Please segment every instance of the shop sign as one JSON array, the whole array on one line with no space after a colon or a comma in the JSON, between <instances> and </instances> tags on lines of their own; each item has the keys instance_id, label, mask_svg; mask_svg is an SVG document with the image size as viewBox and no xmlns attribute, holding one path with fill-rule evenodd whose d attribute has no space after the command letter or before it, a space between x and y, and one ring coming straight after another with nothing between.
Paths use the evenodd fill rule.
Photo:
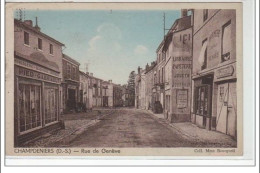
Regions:
<instances>
[{"instance_id":1,"label":"shop sign","mask_svg":"<svg viewBox=\"0 0 260 173\"><path fill-rule=\"evenodd\" d=\"M59 76L59 73L55 72L45 68L39 66L23 60L15 58L14 61L15 65L21 66L22 67L29 68L29 69L41 72L50 74L55 76Z\"/></svg>"},{"instance_id":2,"label":"shop sign","mask_svg":"<svg viewBox=\"0 0 260 173\"><path fill-rule=\"evenodd\" d=\"M177 108L179 109L183 109L188 107L188 90L186 89L178 89L177 91L176 89L177 95Z\"/></svg>"},{"instance_id":3,"label":"shop sign","mask_svg":"<svg viewBox=\"0 0 260 173\"><path fill-rule=\"evenodd\" d=\"M231 76L233 75L234 71L234 67L232 66L227 66L227 67L219 69L218 71L217 69L216 75L217 79L226 77Z\"/></svg>"},{"instance_id":4,"label":"shop sign","mask_svg":"<svg viewBox=\"0 0 260 173\"><path fill-rule=\"evenodd\" d=\"M60 83L60 79L56 77L51 76L49 75L34 71L21 67L17 67L17 69L16 73L18 76L27 77L32 79L41 80L54 83Z\"/></svg>"}]
</instances>

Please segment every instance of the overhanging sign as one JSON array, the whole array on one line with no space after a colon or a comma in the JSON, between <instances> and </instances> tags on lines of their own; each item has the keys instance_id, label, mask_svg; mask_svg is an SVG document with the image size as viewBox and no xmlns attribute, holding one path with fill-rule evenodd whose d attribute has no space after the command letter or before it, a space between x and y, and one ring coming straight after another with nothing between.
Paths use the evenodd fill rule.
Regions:
<instances>
[{"instance_id":1,"label":"overhanging sign","mask_svg":"<svg viewBox=\"0 0 260 173\"><path fill-rule=\"evenodd\" d=\"M219 69L218 71L217 69L216 75L217 79L226 77L231 76L233 75L234 71L234 67L232 66L227 66L227 67Z\"/></svg>"}]
</instances>

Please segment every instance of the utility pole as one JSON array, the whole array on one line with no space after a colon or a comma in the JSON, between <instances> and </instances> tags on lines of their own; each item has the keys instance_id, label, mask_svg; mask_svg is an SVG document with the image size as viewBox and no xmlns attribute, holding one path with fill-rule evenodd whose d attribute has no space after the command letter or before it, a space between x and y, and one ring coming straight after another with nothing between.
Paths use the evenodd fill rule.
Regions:
<instances>
[{"instance_id":1,"label":"utility pole","mask_svg":"<svg viewBox=\"0 0 260 173\"><path fill-rule=\"evenodd\" d=\"M165 39L165 29L166 31L165 26L165 11L163 14L163 19L164 31L164 41Z\"/></svg>"}]
</instances>

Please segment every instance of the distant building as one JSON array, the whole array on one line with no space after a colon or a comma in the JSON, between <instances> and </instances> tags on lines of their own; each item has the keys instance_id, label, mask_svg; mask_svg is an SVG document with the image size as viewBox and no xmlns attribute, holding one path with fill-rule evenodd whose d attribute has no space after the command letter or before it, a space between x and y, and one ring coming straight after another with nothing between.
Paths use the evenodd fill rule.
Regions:
<instances>
[{"instance_id":1,"label":"distant building","mask_svg":"<svg viewBox=\"0 0 260 173\"><path fill-rule=\"evenodd\" d=\"M116 107L122 107L123 105L123 100L122 98L123 94L123 90L121 85L113 84L113 106Z\"/></svg>"},{"instance_id":2,"label":"distant building","mask_svg":"<svg viewBox=\"0 0 260 173\"><path fill-rule=\"evenodd\" d=\"M60 87L62 75L62 47L64 44L41 32L40 28L37 24L37 17L35 27L30 19L23 21L14 19L14 96L14 144L17 148L23 143L31 139L39 136L49 131L57 129L61 127L61 119L60 114L62 110L62 106L61 87Z\"/></svg>"},{"instance_id":3,"label":"distant building","mask_svg":"<svg viewBox=\"0 0 260 173\"><path fill-rule=\"evenodd\" d=\"M89 107L89 79L90 81L88 74L81 71L79 71L80 84L79 89L79 106L82 111L86 111Z\"/></svg>"},{"instance_id":4,"label":"distant building","mask_svg":"<svg viewBox=\"0 0 260 173\"><path fill-rule=\"evenodd\" d=\"M141 69L143 68L138 67L138 72L135 78L135 88L136 86L135 93L135 98L136 96L135 103L135 107L139 109L145 109L145 70Z\"/></svg>"},{"instance_id":5,"label":"distant building","mask_svg":"<svg viewBox=\"0 0 260 173\"><path fill-rule=\"evenodd\" d=\"M153 94L154 75L154 69L155 69L154 67L156 66L156 62L152 62L150 66L147 63L145 70L145 82L146 80L145 97L146 102L145 105L145 109L150 110L152 110L154 105Z\"/></svg>"},{"instance_id":6,"label":"distant building","mask_svg":"<svg viewBox=\"0 0 260 173\"><path fill-rule=\"evenodd\" d=\"M62 83L63 99L63 105L64 113L72 112L76 111L78 105L77 105L79 101L79 66L80 64L75 60L67 55L63 54L62 60L63 68L63 79Z\"/></svg>"},{"instance_id":7,"label":"distant building","mask_svg":"<svg viewBox=\"0 0 260 173\"><path fill-rule=\"evenodd\" d=\"M113 107L113 85L112 80L108 80L110 81L103 81L102 84L102 106L105 107Z\"/></svg>"},{"instance_id":8,"label":"distant building","mask_svg":"<svg viewBox=\"0 0 260 173\"><path fill-rule=\"evenodd\" d=\"M90 78L92 82L91 81L92 85L92 95L93 93L92 103L93 107L101 107L102 105L102 84L103 80L98 78L94 77L92 73L91 72Z\"/></svg>"},{"instance_id":9,"label":"distant building","mask_svg":"<svg viewBox=\"0 0 260 173\"><path fill-rule=\"evenodd\" d=\"M192 106L191 110L192 114L191 118L192 122L203 128L214 130L221 132L236 138L237 132L237 98L236 55L236 10L216 9L203 9L205 10L194 9L194 16L193 41L193 57L192 80L192 87L193 93Z\"/></svg>"}]
</instances>

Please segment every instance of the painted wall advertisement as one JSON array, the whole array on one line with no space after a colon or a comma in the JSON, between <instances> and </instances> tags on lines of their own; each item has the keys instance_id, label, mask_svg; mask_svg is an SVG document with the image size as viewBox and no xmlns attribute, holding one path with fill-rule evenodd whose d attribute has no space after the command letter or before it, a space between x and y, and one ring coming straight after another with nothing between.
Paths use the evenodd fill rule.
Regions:
<instances>
[{"instance_id":1,"label":"painted wall advertisement","mask_svg":"<svg viewBox=\"0 0 260 173\"><path fill-rule=\"evenodd\" d=\"M188 114L189 112L189 106L188 102L190 90L191 82L192 57L192 29L190 28L173 34L173 50L172 59L173 63L172 68L172 77L173 81L172 85L173 91L174 98L176 99L176 105L174 105L173 109L176 114Z\"/></svg>"}]
</instances>

